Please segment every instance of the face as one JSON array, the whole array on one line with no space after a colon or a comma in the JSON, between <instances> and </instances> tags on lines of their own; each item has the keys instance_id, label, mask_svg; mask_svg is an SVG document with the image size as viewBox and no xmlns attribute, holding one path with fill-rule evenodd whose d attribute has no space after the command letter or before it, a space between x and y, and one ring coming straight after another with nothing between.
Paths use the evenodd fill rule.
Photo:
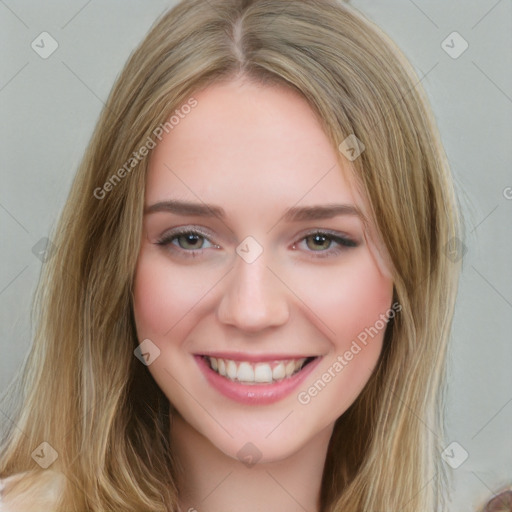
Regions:
<instances>
[{"instance_id":1,"label":"face","mask_svg":"<svg viewBox=\"0 0 512 512\"><path fill-rule=\"evenodd\" d=\"M312 110L301 96L285 87L263 86L246 81L237 80L210 86L194 95L198 105L165 135L151 154L145 196L144 229L134 283L134 312L139 341L148 340L156 356L147 368L184 421L226 455L240 459L250 442L256 447L261 462L283 460L332 430L334 422L353 403L370 377L380 353L393 290L392 278L382 263L382 249L367 213L369 207L355 186L349 161L338 156Z\"/></svg>"}]
</instances>

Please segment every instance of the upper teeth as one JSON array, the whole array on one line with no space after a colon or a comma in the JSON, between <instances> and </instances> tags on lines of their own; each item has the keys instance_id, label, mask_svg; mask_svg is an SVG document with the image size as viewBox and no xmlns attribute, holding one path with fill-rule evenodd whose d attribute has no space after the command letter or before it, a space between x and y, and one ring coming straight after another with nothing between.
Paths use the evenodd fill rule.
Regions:
<instances>
[{"instance_id":1,"label":"upper teeth","mask_svg":"<svg viewBox=\"0 0 512 512\"><path fill-rule=\"evenodd\" d=\"M212 369L221 375L231 380L246 383L271 383L291 376L299 370L300 370L307 358L296 359L266 363L254 363L243 361L237 361L226 359L211 357L205 357L209 361Z\"/></svg>"}]
</instances>

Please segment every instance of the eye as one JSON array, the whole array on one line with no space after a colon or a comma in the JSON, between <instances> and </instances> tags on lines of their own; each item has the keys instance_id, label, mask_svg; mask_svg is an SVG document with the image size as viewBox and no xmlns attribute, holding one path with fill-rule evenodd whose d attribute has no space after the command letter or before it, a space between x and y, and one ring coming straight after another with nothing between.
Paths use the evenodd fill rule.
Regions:
<instances>
[{"instance_id":1,"label":"eye","mask_svg":"<svg viewBox=\"0 0 512 512\"><path fill-rule=\"evenodd\" d=\"M174 237L171 242L183 249L189 250L200 249L205 245L206 239L201 235L196 233L181 234Z\"/></svg>"},{"instance_id":2,"label":"eye","mask_svg":"<svg viewBox=\"0 0 512 512\"><path fill-rule=\"evenodd\" d=\"M333 242L332 238L324 234L319 233L311 235L305 238L307 247L312 250L315 251L329 249Z\"/></svg>"},{"instance_id":3,"label":"eye","mask_svg":"<svg viewBox=\"0 0 512 512\"><path fill-rule=\"evenodd\" d=\"M199 231L191 229L187 229L185 230L168 232L161 237L156 243L157 245L166 246L171 250L181 251L194 254L198 251L209 248L216 248L220 247L211 242L207 236Z\"/></svg>"},{"instance_id":4,"label":"eye","mask_svg":"<svg viewBox=\"0 0 512 512\"><path fill-rule=\"evenodd\" d=\"M297 249L297 245L302 245L302 248L308 252L312 252L319 253L318 256L326 256L332 254L336 254L344 249L343 248L357 247L359 243L344 235L320 231L310 233L301 239L298 244L293 244L293 249Z\"/></svg>"}]
</instances>

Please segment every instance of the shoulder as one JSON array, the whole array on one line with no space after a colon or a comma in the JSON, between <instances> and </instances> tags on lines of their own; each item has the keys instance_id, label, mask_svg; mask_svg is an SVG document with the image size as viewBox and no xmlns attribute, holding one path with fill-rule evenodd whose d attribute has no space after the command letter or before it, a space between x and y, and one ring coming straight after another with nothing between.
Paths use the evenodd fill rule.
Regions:
<instances>
[{"instance_id":1,"label":"shoulder","mask_svg":"<svg viewBox=\"0 0 512 512\"><path fill-rule=\"evenodd\" d=\"M14 474L4 478L0 478L0 512L50 512L54 510L65 484L65 478L63 474L52 470L46 470L42 472L37 472L28 471Z\"/></svg>"}]
</instances>

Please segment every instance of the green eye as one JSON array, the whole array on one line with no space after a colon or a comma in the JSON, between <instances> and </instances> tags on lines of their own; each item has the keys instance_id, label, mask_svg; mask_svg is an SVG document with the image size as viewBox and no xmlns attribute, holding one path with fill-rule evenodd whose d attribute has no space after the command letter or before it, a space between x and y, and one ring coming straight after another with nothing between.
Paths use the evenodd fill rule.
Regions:
<instances>
[{"instance_id":1,"label":"green eye","mask_svg":"<svg viewBox=\"0 0 512 512\"><path fill-rule=\"evenodd\" d=\"M181 248L187 250L192 250L204 248L203 247L205 241L204 237L198 234L194 233L187 233L185 234L181 234L175 237L174 238L173 242Z\"/></svg>"},{"instance_id":2,"label":"green eye","mask_svg":"<svg viewBox=\"0 0 512 512\"><path fill-rule=\"evenodd\" d=\"M356 247L360 244L357 242L345 235L340 233L328 233L330 232L317 231L304 236L300 241L299 247L308 252L313 256L321 257L334 256L347 249ZM296 249L297 245L294 245L294 249Z\"/></svg>"},{"instance_id":3,"label":"green eye","mask_svg":"<svg viewBox=\"0 0 512 512\"><path fill-rule=\"evenodd\" d=\"M181 252L184 255L197 255L203 250L211 248L218 248L218 246L212 243L207 236L196 230L184 230L180 232L169 232L156 242L157 244L167 248L167 249L177 253Z\"/></svg>"},{"instance_id":4,"label":"green eye","mask_svg":"<svg viewBox=\"0 0 512 512\"><path fill-rule=\"evenodd\" d=\"M326 250L330 248L333 241L331 237L323 234L314 234L309 236L305 238L308 249L315 251L319 251Z\"/></svg>"}]
</instances>

